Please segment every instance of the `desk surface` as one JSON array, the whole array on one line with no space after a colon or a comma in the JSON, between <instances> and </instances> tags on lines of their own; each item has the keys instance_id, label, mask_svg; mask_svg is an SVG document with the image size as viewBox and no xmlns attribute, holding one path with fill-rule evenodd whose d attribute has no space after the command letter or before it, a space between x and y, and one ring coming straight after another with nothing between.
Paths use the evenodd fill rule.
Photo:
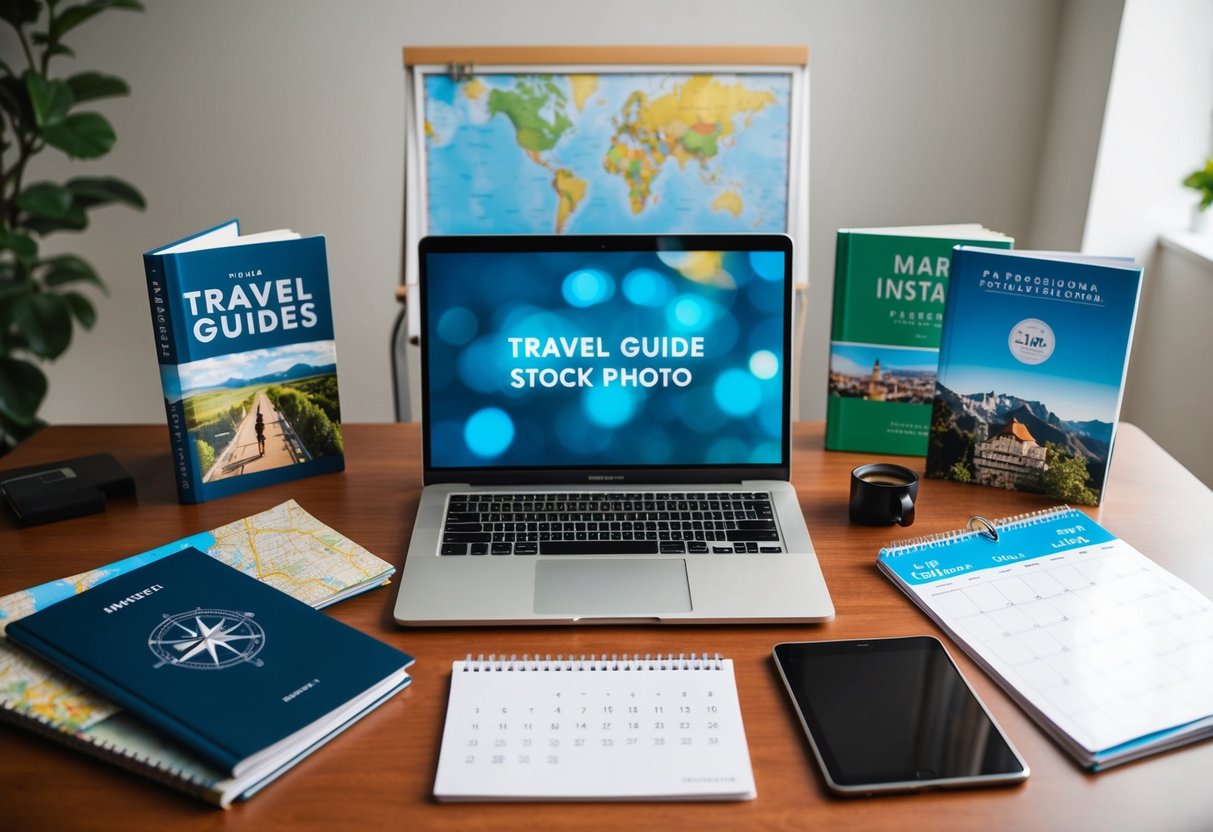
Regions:
<instances>
[{"instance_id":1,"label":"desk surface","mask_svg":"<svg viewBox=\"0 0 1213 832\"><path fill-rule=\"evenodd\" d=\"M1096 775L1085 774L962 653L945 640L962 670L1030 764L1032 775L1023 787L844 800L828 796L772 665L770 647L781 641L942 633L874 567L875 554L885 541L957 528L973 513L997 517L1050 506L1047 498L935 481L923 482L913 528L862 528L846 522L848 471L872 456L823 452L823 425L806 422L795 430L793 478L838 614L826 625L574 627L402 630L392 623L395 584L329 608L332 615L416 655L413 685L250 801L223 812L14 727L0 724L0 826L11 829L90 828L256 829L363 828L535 829L611 827L713 829L755 828L970 829L1207 829L1213 822L1213 792L1205 782L1213 766L1213 743L1197 745ZM706 650L732 656L758 791L757 801L728 804L529 804L439 805L431 797L452 661L469 653L662 653ZM416 425L346 425L347 471L254 491L195 507L176 503L165 428L152 426L55 427L43 430L3 461L8 468L109 450L127 466L138 482L138 502L116 502L103 514L20 531L0 515L0 595L64 576L263 510L289 498L382 557L402 567L420 488L419 432ZM1213 595L1213 566L1205 524L1213 514L1213 494L1136 427L1121 426L1105 501L1090 516L1207 594ZM921 458L901 460L921 472Z\"/></svg>"}]
</instances>

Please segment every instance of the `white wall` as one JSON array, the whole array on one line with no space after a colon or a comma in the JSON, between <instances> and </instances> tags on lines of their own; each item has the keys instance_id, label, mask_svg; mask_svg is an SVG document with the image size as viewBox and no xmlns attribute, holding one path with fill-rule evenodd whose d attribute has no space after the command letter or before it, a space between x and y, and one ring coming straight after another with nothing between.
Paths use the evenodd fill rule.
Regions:
<instances>
[{"instance_id":1,"label":"white wall","mask_svg":"<svg viewBox=\"0 0 1213 832\"><path fill-rule=\"evenodd\" d=\"M1208 415L1213 409L1213 391L1199 371L1213 350L1213 329L1209 325L1213 287L1213 260L1201 267L1182 255L1161 256L1158 237L1187 228L1197 195L1179 183L1213 153L1213 3L1209 0L1126 0L1082 244L1087 253L1133 255L1145 268L1142 297L1121 418L1136 423L1208 483L1213 486L1213 456L1207 446Z\"/></svg>"},{"instance_id":2,"label":"white wall","mask_svg":"<svg viewBox=\"0 0 1213 832\"><path fill-rule=\"evenodd\" d=\"M565 0L422 2L292 0L151 0L146 14L107 13L72 34L80 68L100 68L129 80L133 96L105 106L120 136L114 154L93 164L46 160L37 171L48 177L102 173L123 176L142 188L150 205L145 215L107 207L83 236L63 237L63 245L91 260L111 286L99 305L99 320L48 373L52 387L42 416L53 422L158 422L164 418L143 286L140 252L236 215L248 231L285 226L328 236L344 416L349 421L388 421L393 415L388 349L400 264L403 159L403 45L433 44L686 43L807 43L811 51L811 310L801 388L801 417L823 418L835 230L839 227L977 221L1028 241L1054 68L1061 0L921 0L912 3L701 0L692 5L672 0ZM18 57L4 44L5 60Z\"/></svg>"}]
</instances>

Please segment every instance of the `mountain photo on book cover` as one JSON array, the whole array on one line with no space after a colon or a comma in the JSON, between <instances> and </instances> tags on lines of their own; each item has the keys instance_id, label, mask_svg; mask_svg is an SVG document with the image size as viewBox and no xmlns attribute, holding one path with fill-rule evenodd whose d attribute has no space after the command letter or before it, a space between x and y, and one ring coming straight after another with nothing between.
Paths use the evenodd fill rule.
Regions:
<instances>
[{"instance_id":1,"label":"mountain photo on book cover","mask_svg":"<svg viewBox=\"0 0 1213 832\"><path fill-rule=\"evenodd\" d=\"M339 406L334 341L328 340L229 354L178 365L186 427L193 441L204 483L250 473L305 463L343 453Z\"/></svg>"},{"instance_id":2,"label":"mountain photo on book cover","mask_svg":"<svg viewBox=\"0 0 1213 832\"><path fill-rule=\"evenodd\" d=\"M1068 502L1098 505L1102 496L1120 405L1141 273L1133 264L1091 263L960 247L957 252L936 386L926 470L931 477L1045 494Z\"/></svg>"}]
</instances>

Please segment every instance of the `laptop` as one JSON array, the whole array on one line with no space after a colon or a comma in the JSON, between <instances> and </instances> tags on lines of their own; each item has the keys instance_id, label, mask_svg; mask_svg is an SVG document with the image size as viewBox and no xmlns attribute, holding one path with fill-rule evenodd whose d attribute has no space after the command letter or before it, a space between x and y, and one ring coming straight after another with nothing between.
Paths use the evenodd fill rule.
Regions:
<instances>
[{"instance_id":1,"label":"laptop","mask_svg":"<svg viewBox=\"0 0 1213 832\"><path fill-rule=\"evenodd\" d=\"M401 625L622 623L819 622L835 613L790 478L791 305L792 242L784 235L721 235L492 236L424 238L419 248L423 489L393 615Z\"/></svg>"}]
</instances>

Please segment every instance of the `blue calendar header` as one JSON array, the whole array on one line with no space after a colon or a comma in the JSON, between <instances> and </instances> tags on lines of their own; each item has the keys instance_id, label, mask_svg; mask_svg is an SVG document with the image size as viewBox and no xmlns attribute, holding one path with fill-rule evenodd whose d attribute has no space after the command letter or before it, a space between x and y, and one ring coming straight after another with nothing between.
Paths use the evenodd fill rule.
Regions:
<instances>
[{"instance_id":1,"label":"blue calendar header","mask_svg":"<svg viewBox=\"0 0 1213 832\"><path fill-rule=\"evenodd\" d=\"M976 572L1039 559L1069 550L1106 543L1117 538L1078 510L1067 509L1054 514L996 527L1000 538L996 542L981 532L973 532L939 542L881 549L879 560L905 583L911 585L927 584Z\"/></svg>"}]
</instances>

